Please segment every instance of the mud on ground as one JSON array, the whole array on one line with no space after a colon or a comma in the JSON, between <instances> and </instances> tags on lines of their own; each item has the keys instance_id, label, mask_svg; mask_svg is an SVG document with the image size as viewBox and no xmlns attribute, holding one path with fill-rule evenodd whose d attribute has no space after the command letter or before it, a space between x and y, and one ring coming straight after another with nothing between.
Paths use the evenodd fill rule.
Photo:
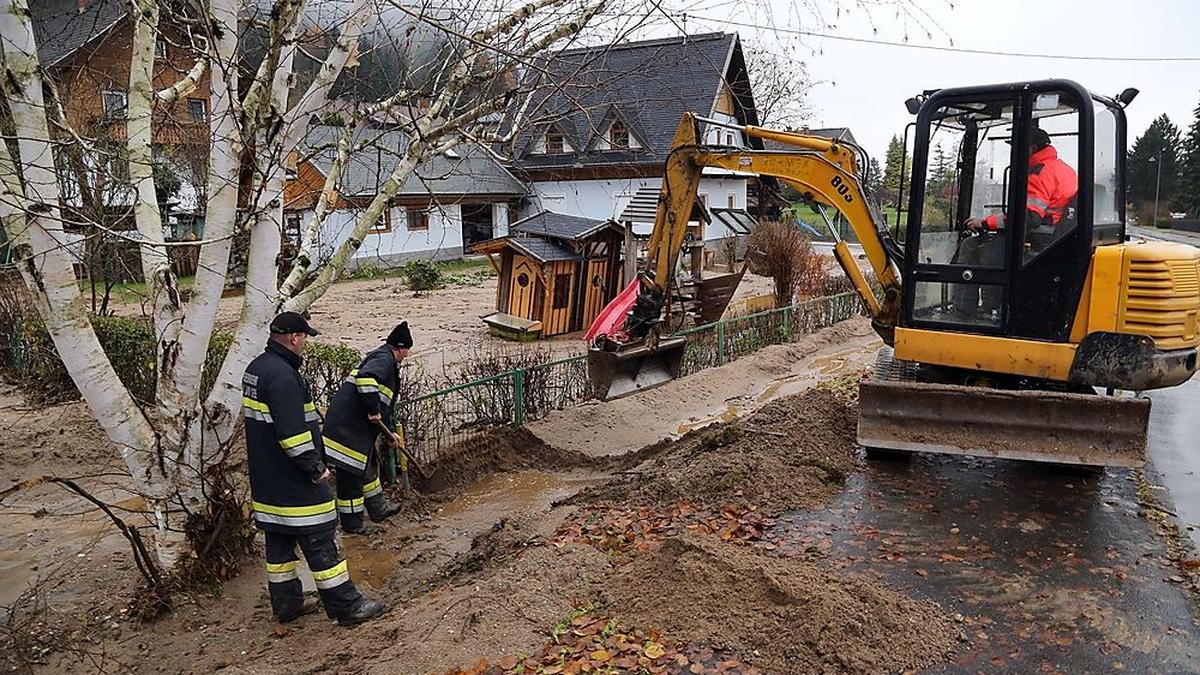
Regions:
<instances>
[{"instance_id":1,"label":"mud on ground","mask_svg":"<svg viewBox=\"0 0 1200 675\"><path fill-rule=\"evenodd\" d=\"M662 441L639 454L652 456L604 484L587 490L569 501L574 504L618 503L633 506L667 507L682 501L719 512L729 503L760 509L769 515L796 508L816 506L838 490L857 462L854 440L856 409L827 390L815 389L771 402L740 421L717 424L689 433L677 441Z\"/></svg>"}]
</instances>

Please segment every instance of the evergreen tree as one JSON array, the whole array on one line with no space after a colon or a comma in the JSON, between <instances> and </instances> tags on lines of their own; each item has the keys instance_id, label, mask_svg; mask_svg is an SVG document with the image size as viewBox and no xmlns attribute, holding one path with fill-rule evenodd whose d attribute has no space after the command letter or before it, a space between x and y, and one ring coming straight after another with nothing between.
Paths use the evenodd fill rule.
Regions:
<instances>
[{"instance_id":1,"label":"evergreen tree","mask_svg":"<svg viewBox=\"0 0 1200 675\"><path fill-rule=\"evenodd\" d=\"M867 171L865 188L868 196L877 206L881 206L884 196L884 184L883 173L878 161L870 157Z\"/></svg>"},{"instance_id":2,"label":"evergreen tree","mask_svg":"<svg viewBox=\"0 0 1200 675\"><path fill-rule=\"evenodd\" d=\"M907 194L909 183L907 172L911 166L911 159L906 157L904 145L897 136L893 136L888 146L885 162L883 179L884 195L883 202L889 206L897 206L902 192Z\"/></svg>"},{"instance_id":3,"label":"evergreen tree","mask_svg":"<svg viewBox=\"0 0 1200 675\"><path fill-rule=\"evenodd\" d=\"M1173 202L1176 208L1194 216L1200 215L1200 103L1194 111L1193 121L1181 146L1180 169Z\"/></svg>"},{"instance_id":4,"label":"evergreen tree","mask_svg":"<svg viewBox=\"0 0 1200 675\"><path fill-rule=\"evenodd\" d=\"M1137 139L1128 155L1128 170L1127 197L1132 202L1143 205L1154 201L1157 187L1159 204L1169 204L1174 196L1178 173L1178 159L1181 142L1178 128L1163 114L1154 120L1146 131Z\"/></svg>"}]
</instances>

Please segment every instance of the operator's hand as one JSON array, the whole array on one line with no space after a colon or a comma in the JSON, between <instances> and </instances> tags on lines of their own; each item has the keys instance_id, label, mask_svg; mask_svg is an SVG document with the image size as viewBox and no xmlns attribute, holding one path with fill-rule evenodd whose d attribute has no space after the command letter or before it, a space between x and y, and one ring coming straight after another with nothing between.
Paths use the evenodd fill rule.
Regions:
<instances>
[{"instance_id":1,"label":"operator's hand","mask_svg":"<svg viewBox=\"0 0 1200 675\"><path fill-rule=\"evenodd\" d=\"M382 421L382 417L380 413L373 413L368 415L368 420L373 423Z\"/></svg>"},{"instance_id":2,"label":"operator's hand","mask_svg":"<svg viewBox=\"0 0 1200 675\"><path fill-rule=\"evenodd\" d=\"M984 229L984 224L982 218L969 218L965 223L968 228L974 230L979 231Z\"/></svg>"},{"instance_id":3,"label":"operator's hand","mask_svg":"<svg viewBox=\"0 0 1200 675\"><path fill-rule=\"evenodd\" d=\"M332 476L332 472L327 466L320 475L311 481L315 484L322 484L328 482Z\"/></svg>"},{"instance_id":4,"label":"operator's hand","mask_svg":"<svg viewBox=\"0 0 1200 675\"><path fill-rule=\"evenodd\" d=\"M397 448L401 447L402 443L401 438L398 434L394 433L390 433L390 439L389 439L391 446Z\"/></svg>"}]
</instances>

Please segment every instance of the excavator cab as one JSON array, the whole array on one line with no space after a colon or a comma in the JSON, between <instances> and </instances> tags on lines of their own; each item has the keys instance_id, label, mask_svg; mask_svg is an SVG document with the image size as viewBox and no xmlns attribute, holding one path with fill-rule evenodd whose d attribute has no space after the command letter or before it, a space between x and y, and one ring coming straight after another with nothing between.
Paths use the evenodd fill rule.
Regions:
<instances>
[{"instance_id":1,"label":"excavator cab","mask_svg":"<svg viewBox=\"0 0 1200 675\"><path fill-rule=\"evenodd\" d=\"M904 288L902 324L934 330L967 332L1063 342L1068 339L1094 247L1121 243L1124 239L1124 112L1114 100L1094 96L1072 81L1041 82L945 90L928 95L918 113L905 238L904 278L913 280ZM967 225L972 221L983 224L976 230Z\"/></svg>"}]
</instances>

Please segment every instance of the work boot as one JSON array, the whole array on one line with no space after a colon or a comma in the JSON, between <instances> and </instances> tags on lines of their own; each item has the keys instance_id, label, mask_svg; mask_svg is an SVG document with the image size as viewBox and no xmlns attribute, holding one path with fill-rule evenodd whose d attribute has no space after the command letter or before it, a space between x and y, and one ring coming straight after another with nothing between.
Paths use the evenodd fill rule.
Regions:
<instances>
[{"instance_id":1,"label":"work boot","mask_svg":"<svg viewBox=\"0 0 1200 675\"><path fill-rule=\"evenodd\" d=\"M390 501L381 496L379 505L374 505L370 503L367 504L367 510L371 521L378 522L384 521L402 510L402 505Z\"/></svg>"},{"instance_id":2,"label":"work boot","mask_svg":"<svg viewBox=\"0 0 1200 675\"><path fill-rule=\"evenodd\" d=\"M351 626L359 624L384 614L387 610L387 606L380 602L364 598L354 609L347 614L337 619L337 623L342 626Z\"/></svg>"},{"instance_id":3,"label":"work boot","mask_svg":"<svg viewBox=\"0 0 1200 675\"><path fill-rule=\"evenodd\" d=\"M314 612L321 607L321 602L315 601L305 601L300 608L292 612L287 612L274 615L276 620L280 623L287 624Z\"/></svg>"},{"instance_id":4,"label":"work boot","mask_svg":"<svg viewBox=\"0 0 1200 675\"><path fill-rule=\"evenodd\" d=\"M377 534L381 529L380 527L364 522L352 527L343 525L343 533L350 535L358 535L367 536Z\"/></svg>"}]
</instances>

